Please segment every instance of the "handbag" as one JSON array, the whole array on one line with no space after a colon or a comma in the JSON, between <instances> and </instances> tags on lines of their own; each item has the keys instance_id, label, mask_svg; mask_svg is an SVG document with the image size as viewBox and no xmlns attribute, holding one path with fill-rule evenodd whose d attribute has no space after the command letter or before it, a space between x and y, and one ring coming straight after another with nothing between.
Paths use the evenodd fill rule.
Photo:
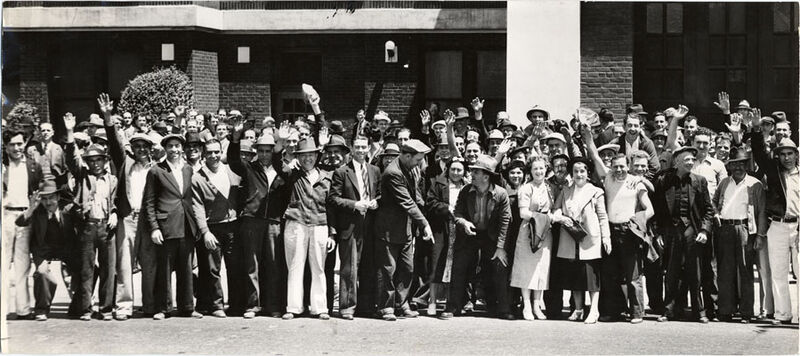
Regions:
<instances>
[{"instance_id":1,"label":"handbag","mask_svg":"<svg viewBox=\"0 0 800 356\"><path fill-rule=\"evenodd\" d=\"M530 219L528 223L529 234L530 238L530 247L532 253L536 253L542 246L544 242L544 237L536 234L536 227L534 219Z\"/></svg>"},{"instance_id":2,"label":"handbag","mask_svg":"<svg viewBox=\"0 0 800 356\"><path fill-rule=\"evenodd\" d=\"M566 229L570 235L575 241L578 245L588 233L581 223L577 219L567 216L572 222L572 226L568 226L561 224L562 228ZM594 200L594 195L580 210L578 214L582 215L584 209Z\"/></svg>"}]
</instances>

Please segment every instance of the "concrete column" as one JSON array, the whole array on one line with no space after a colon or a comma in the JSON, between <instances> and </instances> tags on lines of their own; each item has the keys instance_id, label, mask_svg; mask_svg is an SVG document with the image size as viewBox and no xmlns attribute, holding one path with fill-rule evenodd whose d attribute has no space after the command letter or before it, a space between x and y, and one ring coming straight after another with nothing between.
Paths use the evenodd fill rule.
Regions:
<instances>
[{"instance_id":1,"label":"concrete column","mask_svg":"<svg viewBox=\"0 0 800 356\"><path fill-rule=\"evenodd\" d=\"M525 114L534 104L547 109L553 118L569 119L571 115L580 105L580 2L576 0L542 0L538 1L508 1L507 39L507 110L515 124L528 126Z\"/></svg>"}]
</instances>

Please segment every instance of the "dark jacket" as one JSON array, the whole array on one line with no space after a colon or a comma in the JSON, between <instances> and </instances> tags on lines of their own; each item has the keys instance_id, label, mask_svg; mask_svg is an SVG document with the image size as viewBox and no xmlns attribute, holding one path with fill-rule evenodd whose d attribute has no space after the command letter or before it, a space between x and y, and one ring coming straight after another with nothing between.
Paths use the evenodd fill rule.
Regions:
<instances>
[{"instance_id":1,"label":"dark jacket","mask_svg":"<svg viewBox=\"0 0 800 356\"><path fill-rule=\"evenodd\" d=\"M664 235L667 226L671 226L673 222L672 208L676 202L675 184L679 178L676 169L670 169L663 174L656 178L654 183L655 191L653 202L655 213L654 219L657 233ZM690 221L697 232L704 231L709 234L712 230L712 219L714 215L714 211L709 193L706 179L699 175L689 173L691 188L689 191Z\"/></svg>"},{"instance_id":2,"label":"dark jacket","mask_svg":"<svg viewBox=\"0 0 800 356\"><path fill-rule=\"evenodd\" d=\"M107 132L109 152L113 166L116 168L118 181L117 192L115 199L115 204L120 218L130 215L132 209L128 198L127 189L128 181L127 176L135 162L133 158L129 157L126 153L119 139L115 125L105 126ZM155 161L151 160L146 167L150 168L155 165Z\"/></svg>"},{"instance_id":3,"label":"dark jacket","mask_svg":"<svg viewBox=\"0 0 800 356\"><path fill-rule=\"evenodd\" d=\"M287 207L291 190L281 173L282 166L279 152L273 152L273 167L277 174L269 186L264 166L259 161L247 162L241 160L240 142L231 140L227 153L228 164L231 170L242 178L240 196L242 206L240 215L246 217L255 217L269 220L275 223L280 223L283 214Z\"/></svg>"},{"instance_id":4,"label":"dark jacket","mask_svg":"<svg viewBox=\"0 0 800 356\"><path fill-rule=\"evenodd\" d=\"M329 225L335 229L337 240L344 240L352 238L356 227L366 223L369 227L374 219L374 211L368 210L366 214L362 215L356 211L355 206L356 202L362 200L358 189L357 176L353 163L351 162L346 165L340 167L333 172L331 187L327 199L327 207L333 217ZM368 199L380 199L380 172L379 168L373 165L368 165L367 172L369 181L368 183L369 195Z\"/></svg>"},{"instance_id":5,"label":"dark jacket","mask_svg":"<svg viewBox=\"0 0 800 356\"><path fill-rule=\"evenodd\" d=\"M172 173L170 166L164 161L151 168L147 175L147 180L144 191L143 206L148 224L148 229L151 233L156 230L160 230L164 239L172 239L185 238L198 239L197 226L192 216L192 195L191 184L193 169L187 164L183 165L183 190L181 191ZM190 231L185 231L188 225Z\"/></svg>"},{"instance_id":6,"label":"dark jacket","mask_svg":"<svg viewBox=\"0 0 800 356\"><path fill-rule=\"evenodd\" d=\"M648 164L648 173L644 175L649 179L652 179L659 170L661 165L659 160L659 156L654 144L651 139L647 137L643 131L640 131L639 136L639 149L645 152L649 155ZM612 140L610 143L620 145L619 152L628 156L632 153L627 152L626 138L628 134L626 131L622 136Z\"/></svg>"},{"instance_id":7,"label":"dark jacket","mask_svg":"<svg viewBox=\"0 0 800 356\"><path fill-rule=\"evenodd\" d=\"M25 214L21 214L15 222L17 226L31 226L30 251L35 259L44 259L46 260L57 259L64 261L70 258L76 246L77 239L77 235L74 204L70 203L58 209L56 213L59 217L59 234L60 240L56 243L46 241L46 235L48 224L49 215L47 211L43 206L39 205L29 218L25 220Z\"/></svg>"},{"instance_id":8,"label":"dark jacket","mask_svg":"<svg viewBox=\"0 0 800 356\"><path fill-rule=\"evenodd\" d=\"M431 223L431 228L435 238L438 242L439 236L446 236L449 220L454 219L454 215L449 211L450 202L449 181L443 174L436 177L431 188L428 191L426 197L426 215Z\"/></svg>"},{"instance_id":9,"label":"dark jacket","mask_svg":"<svg viewBox=\"0 0 800 356\"><path fill-rule=\"evenodd\" d=\"M381 177L380 185L381 197L379 201L379 207L376 212L376 231L379 239L393 243L405 243L411 240L414 227L424 228L429 224L423 213L424 203L424 198L417 187L419 186L419 180L423 178L418 175L417 180L413 180L410 172L406 172L400 165L400 158L396 158L386 167Z\"/></svg>"},{"instance_id":10,"label":"dark jacket","mask_svg":"<svg viewBox=\"0 0 800 356\"><path fill-rule=\"evenodd\" d=\"M332 212L327 209L327 199L332 180L332 172L325 171L321 169L316 168L319 172L319 179L315 182L311 182L305 179L308 172L301 169L293 169L285 179L291 187L291 193L288 205L283 217L287 221L294 221L307 226L328 226L329 236L335 235L335 229L332 227L335 223ZM329 219L331 223L329 227L328 225Z\"/></svg>"},{"instance_id":11,"label":"dark jacket","mask_svg":"<svg viewBox=\"0 0 800 356\"><path fill-rule=\"evenodd\" d=\"M492 183L487 193L489 195L487 206L487 210L490 214L487 225L489 228L487 232L490 239L496 243L497 248L505 249L505 241L509 224L511 220L511 213L508 195L505 189ZM474 213L476 209L475 204L475 197L477 193L477 189L472 184L468 184L460 191L455 208L454 213L457 222L462 219L471 221ZM458 236L464 236L463 228L458 228Z\"/></svg>"},{"instance_id":12,"label":"dark jacket","mask_svg":"<svg viewBox=\"0 0 800 356\"><path fill-rule=\"evenodd\" d=\"M221 164L220 170L228 175L230 183L230 190L227 199L214 185L203 168L192 176L192 215L197 224L199 233L202 235L209 231L209 224L234 221L237 217L237 211L241 178L230 170L227 165Z\"/></svg>"},{"instance_id":13,"label":"dark jacket","mask_svg":"<svg viewBox=\"0 0 800 356\"><path fill-rule=\"evenodd\" d=\"M783 167L777 158L770 158L769 153L767 153L763 136L760 131L754 130L754 134L750 135L751 141L752 152L754 159L760 170L766 177L766 182L765 189L766 193L765 206L766 216L774 216L783 217L786 212L786 192L787 186L783 176Z\"/></svg>"}]
</instances>

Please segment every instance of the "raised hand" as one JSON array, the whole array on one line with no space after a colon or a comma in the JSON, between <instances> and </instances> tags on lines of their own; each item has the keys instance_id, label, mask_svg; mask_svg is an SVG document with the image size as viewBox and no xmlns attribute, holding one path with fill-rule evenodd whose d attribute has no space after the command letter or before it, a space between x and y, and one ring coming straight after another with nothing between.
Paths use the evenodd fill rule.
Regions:
<instances>
[{"instance_id":1,"label":"raised hand","mask_svg":"<svg viewBox=\"0 0 800 356\"><path fill-rule=\"evenodd\" d=\"M290 135L290 125L288 121L282 121L280 125L278 131L278 138L282 140L287 140Z\"/></svg>"},{"instance_id":2,"label":"raised hand","mask_svg":"<svg viewBox=\"0 0 800 356\"><path fill-rule=\"evenodd\" d=\"M448 127L453 127L455 122L455 116L449 109L445 111L444 116L445 122Z\"/></svg>"},{"instance_id":3,"label":"raised hand","mask_svg":"<svg viewBox=\"0 0 800 356\"><path fill-rule=\"evenodd\" d=\"M471 102L471 105L472 107L475 112L479 112L483 110L485 100L481 100L479 97L475 97Z\"/></svg>"},{"instance_id":4,"label":"raised hand","mask_svg":"<svg viewBox=\"0 0 800 356\"><path fill-rule=\"evenodd\" d=\"M752 111L752 115L749 121L745 121L745 124L749 127L761 126L760 125L762 115L761 110L758 108L753 108Z\"/></svg>"},{"instance_id":5,"label":"raised hand","mask_svg":"<svg viewBox=\"0 0 800 356\"><path fill-rule=\"evenodd\" d=\"M682 104L680 104L675 114L675 118L679 119L683 118L688 114L689 110L690 109L686 106Z\"/></svg>"},{"instance_id":6,"label":"raised hand","mask_svg":"<svg viewBox=\"0 0 800 356\"><path fill-rule=\"evenodd\" d=\"M357 113L356 114L356 118L359 122L365 119L366 118L365 111L364 109L359 109Z\"/></svg>"},{"instance_id":7,"label":"raised hand","mask_svg":"<svg viewBox=\"0 0 800 356\"><path fill-rule=\"evenodd\" d=\"M175 115L180 117L184 115L186 108L186 106L184 105L179 105L175 107L174 110Z\"/></svg>"},{"instance_id":8,"label":"raised hand","mask_svg":"<svg viewBox=\"0 0 800 356\"><path fill-rule=\"evenodd\" d=\"M427 109L423 109L420 114L420 118L422 126L427 128L431 121L431 117L430 113Z\"/></svg>"},{"instance_id":9,"label":"raised hand","mask_svg":"<svg viewBox=\"0 0 800 356\"><path fill-rule=\"evenodd\" d=\"M591 128L588 125L582 124L579 127L579 131L583 139L584 143L588 143L593 141L593 136Z\"/></svg>"},{"instance_id":10,"label":"raised hand","mask_svg":"<svg viewBox=\"0 0 800 356\"><path fill-rule=\"evenodd\" d=\"M736 133L740 132L741 128L741 124L743 119L741 114L736 113L731 113L729 117L730 117L730 124L726 122L725 125L731 133ZM752 120L751 117L750 120Z\"/></svg>"},{"instance_id":11,"label":"raised hand","mask_svg":"<svg viewBox=\"0 0 800 356\"><path fill-rule=\"evenodd\" d=\"M106 93L101 93L98 98L97 101L99 105L101 112L106 116L112 115L111 114L113 110L113 101L111 101L109 95Z\"/></svg>"},{"instance_id":12,"label":"raised hand","mask_svg":"<svg viewBox=\"0 0 800 356\"><path fill-rule=\"evenodd\" d=\"M724 114L730 114L730 101L728 93L724 92L720 92L719 94L718 92L718 101L714 102L714 105L718 107L723 113Z\"/></svg>"},{"instance_id":13,"label":"raised hand","mask_svg":"<svg viewBox=\"0 0 800 356\"><path fill-rule=\"evenodd\" d=\"M517 143L508 138L505 138L501 143L498 148L498 153L500 153L505 154L511 150L512 146L512 144Z\"/></svg>"},{"instance_id":14,"label":"raised hand","mask_svg":"<svg viewBox=\"0 0 800 356\"><path fill-rule=\"evenodd\" d=\"M327 126L322 126L319 131L319 135L318 140L319 144L323 146L327 144L330 140L329 130Z\"/></svg>"},{"instance_id":15,"label":"raised hand","mask_svg":"<svg viewBox=\"0 0 800 356\"><path fill-rule=\"evenodd\" d=\"M68 112L63 116L63 120L65 128L68 131L73 131L76 125L76 119L73 115L73 114Z\"/></svg>"}]
</instances>

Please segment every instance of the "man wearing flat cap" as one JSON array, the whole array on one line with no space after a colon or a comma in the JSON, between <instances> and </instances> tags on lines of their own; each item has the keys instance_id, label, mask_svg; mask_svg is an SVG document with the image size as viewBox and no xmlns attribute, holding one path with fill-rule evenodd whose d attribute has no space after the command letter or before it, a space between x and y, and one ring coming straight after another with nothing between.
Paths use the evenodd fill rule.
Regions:
<instances>
[{"instance_id":1,"label":"man wearing flat cap","mask_svg":"<svg viewBox=\"0 0 800 356\"><path fill-rule=\"evenodd\" d=\"M655 214L654 219L656 235L661 237L666 243L666 258L667 262L665 286L665 313L657 319L662 322L676 318L684 306L685 296L683 291L688 290L690 294L693 316L703 323L709 322L701 293L701 257L712 228L713 209L708 191L708 184L703 176L691 173L696 161L697 148L686 146L673 151L673 167L655 179L655 191L653 203Z\"/></svg>"},{"instance_id":2,"label":"man wearing flat cap","mask_svg":"<svg viewBox=\"0 0 800 356\"><path fill-rule=\"evenodd\" d=\"M385 169L381 177L380 186L381 196L376 214L376 221L382 222L376 226L376 262L379 267L378 275L379 279L378 308L382 319L389 321L396 320L395 311L406 317L414 317L418 314L411 310L409 304L409 288L413 278L414 231L421 230L426 241L432 239L432 230L423 213L424 198L418 189L421 179L420 172L417 168L431 149L419 140L411 139L401 147L401 155L390 163Z\"/></svg>"},{"instance_id":3,"label":"man wearing flat cap","mask_svg":"<svg viewBox=\"0 0 800 356\"><path fill-rule=\"evenodd\" d=\"M78 248L80 255L80 285L78 290L81 300L81 320L88 321L92 319L92 295L94 287L95 257L100 265L99 271L100 285L99 291L100 310L103 320L111 320L114 306L114 297L116 266L116 234L114 230L117 224L116 194L118 181L117 177L107 170L108 156L104 147L94 144L86 148L81 156L84 165L79 164L76 154L74 136L75 119L71 116L64 116L64 124L67 134L65 149L67 167L75 178L75 189L74 200L78 210Z\"/></svg>"},{"instance_id":4,"label":"man wearing flat cap","mask_svg":"<svg viewBox=\"0 0 800 356\"><path fill-rule=\"evenodd\" d=\"M117 227L116 234L117 278L115 298L115 319L126 320L132 316L134 299L133 270L138 263L141 267L142 275L141 291L142 309L145 315L151 316L155 313L154 296L156 269L156 260L155 247L147 234L144 219L140 219L142 208L142 200L148 170L156 163L151 157L153 142L149 136L143 133L134 133L129 140L133 158L127 155L117 133L117 129L110 120L113 104L107 94L101 94L97 101L104 116L104 124L109 136L108 144L111 161L118 174L118 186L116 198L117 212L121 220ZM145 233L142 239L141 233Z\"/></svg>"},{"instance_id":5,"label":"man wearing flat cap","mask_svg":"<svg viewBox=\"0 0 800 356\"><path fill-rule=\"evenodd\" d=\"M495 172L497 162L489 156L483 155L478 158L477 162L469 167L472 175L472 182L464 187L459 193L454 211L457 232L455 243L450 291L445 312L440 315L440 319L449 319L463 307L467 280L472 273L469 266L476 266L479 253L481 275L486 293L487 309L494 312L499 319L514 319L510 311L510 299L508 293L508 258L505 249L506 234L511 218L511 211L508 195L505 189L495 183L497 176Z\"/></svg>"},{"instance_id":6,"label":"man wearing flat cap","mask_svg":"<svg viewBox=\"0 0 800 356\"><path fill-rule=\"evenodd\" d=\"M171 299L170 289L173 267L176 273L176 306L180 316L202 318L202 314L194 311L192 263L198 228L192 214L192 197L191 182L194 171L182 157L186 140L178 134L170 134L162 139L161 145L166 152L166 160L153 166L148 172L144 192L143 204L146 214L148 235L156 246L157 264L157 273L155 290L156 302L156 312L153 316L153 320L164 320L168 311L167 300Z\"/></svg>"}]
</instances>

